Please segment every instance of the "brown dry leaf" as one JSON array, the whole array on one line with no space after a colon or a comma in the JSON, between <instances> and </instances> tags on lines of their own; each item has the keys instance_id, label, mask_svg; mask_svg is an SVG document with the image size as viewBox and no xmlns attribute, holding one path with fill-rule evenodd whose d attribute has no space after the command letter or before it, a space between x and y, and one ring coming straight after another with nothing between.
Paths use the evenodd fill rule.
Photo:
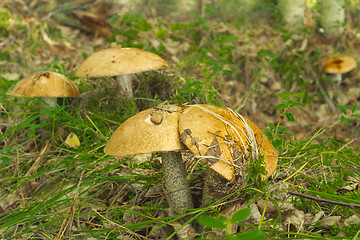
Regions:
<instances>
[{"instance_id":1,"label":"brown dry leaf","mask_svg":"<svg viewBox=\"0 0 360 240\"><path fill-rule=\"evenodd\" d=\"M255 203L254 203L249 206L251 210L251 214L249 218L244 221L244 223L252 224L256 224L260 222L261 218L261 211L260 213L259 209Z\"/></svg>"},{"instance_id":2,"label":"brown dry leaf","mask_svg":"<svg viewBox=\"0 0 360 240\"><path fill-rule=\"evenodd\" d=\"M341 216L327 216L329 217L325 217L320 221L321 225L325 226L326 227L330 227L334 225L335 223L339 223L340 219L341 221Z\"/></svg>"},{"instance_id":3,"label":"brown dry leaf","mask_svg":"<svg viewBox=\"0 0 360 240\"><path fill-rule=\"evenodd\" d=\"M84 30L88 32L94 32L95 34L99 34L102 36L106 37L110 37L112 33L112 29L111 25L106 22L106 18L104 19L96 13L87 12L83 11L73 11L73 14L80 20L83 25Z\"/></svg>"},{"instance_id":4,"label":"brown dry leaf","mask_svg":"<svg viewBox=\"0 0 360 240\"><path fill-rule=\"evenodd\" d=\"M275 199L282 200L286 200L289 196L289 195L286 190L290 187L288 183L285 182L274 185L270 190L269 193L273 195L271 196Z\"/></svg>"},{"instance_id":5,"label":"brown dry leaf","mask_svg":"<svg viewBox=\"0 0 360 240\"><path fill-rule=\"evenodd\" d=\"M350 217L346 219L345 218L344 224L347 226L351 224L356 224L360 223L360 217L356 215L354 215Z\"/></svg>"},{"instance_id":6,"label":"brown dry leaf","mask_svg":"<svg viewBox=\"0 0 360 240\"><path fill-rule=\"evenodd\" d=\"M310 212L305 214L305 224L314 225L325 215L325 212L324 211L320 211L316 213Z\"/></svg>"},{"instance_id":7,"label":"brown dry leaf","mask_svg":"<svg viewBox=\"0 0 360 240\"><path fill-rule=\"evenodd\" d=\"M153 155L152 153L149 153L145 154L140 154L134 155L132 159L133 159L134 162L139 164L143 163L152 159L152 155Z\"/></svg>"},{"instance_id":8,"label":"brown dry leaf","mask_svg":"<svg viewBox=\"0 0 360 240\"><path fill-rule=\"evenodd\" d=\"M337 190L337 192L344 193L344 194L348 192L358 191L359 190L360 182L356 179L352 177L348 176L347 178L346 176L346 181L348 185L344 186Z\"/></svg>"},{"instance_id":9,"label":"brown dry leaf","mask_svg":"<svg viewBox=\"0 0 360 240\"><path fill-rule=\"evenodd\" d=\"M7 80L12 81L19 80L20 78L20 74L17 72L5 72L1 74L1 77Z\"/></svg>"},{"instance_id":10,"label":"brown dry leaf","mask_svg":"<svg viewBox=\"0 0 360 240\"><path fill-rule=\"evenodd\" d=\"M305 216L303 211L295 209L291 209L293 210L289 210L284 213L282 213L282 217L283 229L285 231L299 231L303 229L303 225L305 220Z\"/></svg>"}]
</instances>

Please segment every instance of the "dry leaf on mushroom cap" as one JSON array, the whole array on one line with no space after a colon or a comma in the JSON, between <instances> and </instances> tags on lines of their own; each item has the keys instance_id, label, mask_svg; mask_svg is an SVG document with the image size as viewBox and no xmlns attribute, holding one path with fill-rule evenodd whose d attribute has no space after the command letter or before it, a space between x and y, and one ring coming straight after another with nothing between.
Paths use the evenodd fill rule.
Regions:
<instances>
[{"instance_id":1,"label":"dry leaf on mushroom cap","mask_svg":"<svg viewBox=\"0 0 360 240\"><path fill-rule=\"evenodd\" d=\"M250 157L257 158L259 153L265 155L265 167L267 171L266 178L270 176L275 171L277 164L277 154L274 148L270 142L260 129L256 125L246 118L236 113L230 109L221 108L213 106L200 104L190 106L180 115L179 128L181 141L197 156L198 156L214 170L225 178L230 181L234 180L235 174L242 174L248 163Z\"/></svg>"}]
</instances>

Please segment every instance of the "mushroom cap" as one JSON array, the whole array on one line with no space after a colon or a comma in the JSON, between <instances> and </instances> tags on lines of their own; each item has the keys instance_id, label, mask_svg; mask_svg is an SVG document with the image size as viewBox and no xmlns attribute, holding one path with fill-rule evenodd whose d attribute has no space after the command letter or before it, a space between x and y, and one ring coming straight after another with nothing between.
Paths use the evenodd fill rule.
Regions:
<instances>
[{"instance_id":1,"label":"mushroom cap","mask_svg":"<svg viewBox=\"0 0 360 240\"><path fill-rule=\"evenodd\" d=\"M238 169L235 172L234 165L241 170L245 170L248 164L251 148L257 148L258 152L265 155L265 168L267 172L265 179L272 175L276 168L278 159L276 151L266 136L253 122L229 109L221 108L213 106L200 104L198 105L193 105L184 110L180 117L179 124L180 140L197 156L202 156L203 162L207 163L210 167L229 181L233 180ZM256 139L256 146L254 143L251 139ZM251 142L253 142L253 146L250 148Z\"/></svg>"},{"instance_id":2,"label":"mushroom cap","mask_svg":"<svg viewBox=\"0 0 360 240\"><path fill-rule=\"evenodd\" d=\"M88 57L79 67L76 73L76 76L81 77L94 77L115 76L125 74L129 74L152 70L169 67L169 64L162 58L156 54L139 49L133 48L128 48L114 47L102 50L101 50Z\"/></svg>"},{"instance_id":3,"label":"mushroom cap","mask_svg":"<svg viewBox=\"0 0 360 240\"><path fill-rule=\"evenodd\" d=\"M15 96L36 97L76 97L80 95L79 91L75 84L69 79L65 76L61 74L53 72L44 72L42 73L38 73L33 75L18 82L15 86L11 91L10 94Z\"/></svg>"},{"instance_id":4,"label":"mushroom cap","mask_svg":"<svg viewBox=\"0 0 360 240\"><path fill-rule=\"evenodd\" d=\"M178 123L180 115L185 106L168 105L166 106L161 106L145 110L133 116L120 125L111 137L104 150L106 154L117 156L127 156L137 154L142 154L156 152L179 151L187 148L181 143L178 128Z\"/></svg>"},{"instance_id":5,"label":"mushroom cap","mask_svg":"<svg viewBox=\"0 0 360 240\"><path fill-rule=\"evenodd\" d=\"M326 58L323 63L323 73L336 74L343 74L348 72L356 68L357 64L356 60L352 57L346 56L333 56L335 57Z\"/></svg>"}]
</instances>

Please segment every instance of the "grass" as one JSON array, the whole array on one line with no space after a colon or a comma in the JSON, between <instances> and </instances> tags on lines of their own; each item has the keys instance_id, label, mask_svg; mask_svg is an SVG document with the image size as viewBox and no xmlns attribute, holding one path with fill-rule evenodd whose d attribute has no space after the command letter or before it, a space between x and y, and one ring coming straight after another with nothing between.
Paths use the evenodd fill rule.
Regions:
<instances>
[{"instance_id":1,"label":"grass","mask_svg":"<svg viewBox=\"0 0 360 240\"><path fill-rule=\"evenodd\" d=\"M22 77L38 69L56 71L74 79L82 94L80 98L54 108L43 107L41 98L17 99L4 95L15 83L3 77L6 70L0 69L0 121L0 238L11 239L125 239L129 237L138 239L174 236L187 226L181 219L185 214L192 224L204 224L209 235L193 234L204 239L210 236L217 238L238 239L231 226L237 225L236 231L254 230L247 233L263 233L266 239L287 238L300 239L358 239L360 223L344 225L343 221L360 214L359 208L346 207L287 194L288 190L341 203L359 204L360 165L358 129L359 117L356 103L341 104L328 123L311 128L309 136L298 139L298 134L311 127L312 122L305 122L300 131L292 126L300 116L296 111L313 110L326 103L318 92L313 78L318 76L319 58L326 53L324 45L315 42L304 52L295 47L305 38L320 39L313 30L297 30L302 40L291 37L294 33L282 28L271 28L268 24L259 29L254 25L242 25L241 19L233 23L225 21L195 17L186 23L149 19L140 14L113 17L109 22L114 25L114 31L109 43L124 35L120 43L125 46L138 47L157 53L166 59L177 58L170 71L137 76L136 96L132 99L124 99L113 90L112 79L78 79L74 75L77 64L71 55L53 56L44 50L44 41L39 37L43 31L53 37L55 47L63 41L75 46L81 39L69 39L55 32L50 20L32 27L19 21L16 13L6 11L4 20L0 19L0 33L2 38L11 40L14 35L22 37L9 42L0 54L0 60L14 64ZM139 158L115 158L104 154L103 149L118 125L139 111L162 104L189 104L204 103L220 106L230 106L246 116L255 112L260 115L259 123L271 117L265 132L279 152L279 165L274 176L266 182L255 181L220 197L208 207L199 208L204 166L196 164L189 177L193 191L196 208L182 215L171 215L161 186L162 172L158 154ZM323 211L325 216L342 216L341 221L329 226L320 221L286 225L286 217L291 211L309 216ZM265 200L265 207L254 221L230 208L251 207ZM264 113L259 105L270 102L265 96L277 96L273 115ZM92 37L80 35L85 44L79 46L78 55L88 56L94 50L87 48ZM81 144L77 149L67 145L64 140L72 132L79 138ZM346 125L353 129L349 138L339 138L336 130L347 131ZM355 81L346 87L358 87L359 80L355 74L348 77ZM147 34L160 42L156 48L149 39L143 38ZM7 31L8 19L15 19L12 31ZM336 51L352 52L338 44ZM292 204L294 208L284 211L283 204ZM335 95L342 95L347 89L343 86ZM189 44L172 47L168 42ZM327 94L331 97L333 87L328 85ZM280 83L281 89L273 88L272 83ZM41 117L46 115L48 120L41 123ZM266 42L256 41L264 35ZM41 59L41 65L35 63L35 59ZM105 40L101 47L110 46ZM220 219L219 225L210 225ZM20 39L27 39L23 45ZM213 17L215 9L210 9Z\"/></svg>"}]
</instances>

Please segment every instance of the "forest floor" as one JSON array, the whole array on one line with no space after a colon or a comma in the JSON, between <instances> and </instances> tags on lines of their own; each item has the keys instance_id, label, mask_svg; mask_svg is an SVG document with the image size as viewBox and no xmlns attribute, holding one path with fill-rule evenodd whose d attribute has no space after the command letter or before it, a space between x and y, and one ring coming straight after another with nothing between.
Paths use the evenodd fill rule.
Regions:
<instances>
[{"instance_id":1,"label":"forest floor","mask_svg":"<svg viewBox=\"0 0 360 240\"><path fill-rule=\"evenodd\" d=\"M192 104L201 103L228 107L244 115L268 133L279 154L279 166L274 176L264 186L255 182L241 188L227 197L223 196L210 208L197 208L191 214L209 213L230 216L244 205L251 208L252 214L244 225L232 227L230 232L209 231L201 237L214 238L234 234L240 230L259 229L265 232L267 239L288 237L309 238L355 239L359 237L360 125L358 105L360 101L360 72L356 69L344 75L340 85L333 84L329 76L322 73L322 60L328 56L347 55L359 60L360 38L356 29L346 29L341 36L330 38L320 33L315 26L291 30L268 24L255 25L194 17L188 20L125 13L121 5L98 5L94 8L91 2L49 11L54 6L35 1L31 5L20 0L0 2L0 56L1 130L0 169L0 238L36 239L89 238L158 239L173 237L175 228L178 238L200 236L193 228L189 230L168 214L159 185L159 163L147 164L141 160L129 161L104 155L103 148L117 126L135 113L162 104ZM127 100L118 95L111 79L83 79L75 76L75 71L87 57L97 51L111 46L134 47L157 53L170 63L171 68L137 76L134 82L134 100ZM37 100L26 103L14 101L5 94L20 80L40 71L55 71L72 78L82 94L60 115L60 110L34 110ZM199 167L190 178L194 197L199 202L204 171ZM80 139L81 147L77 149L67 146L64 140L73 131ZM47 130L41 130L41 125L33 126L39 116L50 111L52 122L43 124ZM296 190L306 195L334 200L332 202L296 197L287 192ZM300 98L282 98L277 94L288 93L290 97L299 92L303 93ZM302 104L297 106L289 104L292 100ZM287 107L276 109L282 102Z\"/></svg>"}]
</instances>

